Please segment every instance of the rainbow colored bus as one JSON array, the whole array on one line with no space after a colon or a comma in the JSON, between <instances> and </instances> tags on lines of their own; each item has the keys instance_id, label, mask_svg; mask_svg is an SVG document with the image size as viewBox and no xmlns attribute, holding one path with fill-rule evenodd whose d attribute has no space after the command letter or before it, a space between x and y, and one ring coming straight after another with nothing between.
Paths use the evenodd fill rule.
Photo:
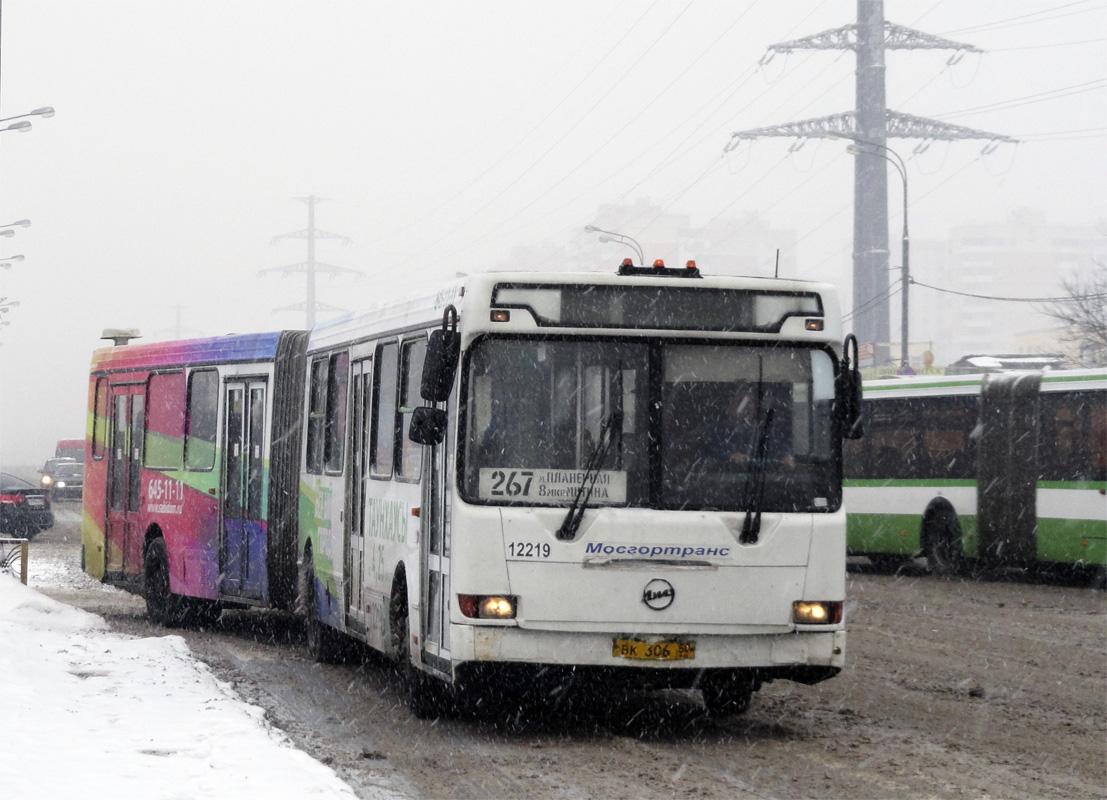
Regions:
<instances>
[{"instance_id":1,"label":"rainbow colored bus","mask_svg":"<svg viewBox=\"0 0 1107 800\"><path fill-rule=\"evenodd\" d=\"M296 590L296 515L307 332L281 331L148 344L117 344L94 352L89 376L85 487L82 526L82 558L85 571L102 582L145 593L150 618L168 625L209 617L226 605L291 608Z\"/></svg>"}]
</instances>

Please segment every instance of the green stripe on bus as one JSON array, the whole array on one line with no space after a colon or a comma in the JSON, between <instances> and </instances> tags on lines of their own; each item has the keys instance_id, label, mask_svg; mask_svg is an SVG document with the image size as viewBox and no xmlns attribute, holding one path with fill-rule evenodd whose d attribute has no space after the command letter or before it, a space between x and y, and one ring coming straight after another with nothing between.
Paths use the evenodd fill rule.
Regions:
<instances>
[{"instance_id":1,"label":"green stripe on bus","mask_svg":"<svg viewBox=\"0 0 1107 800\"><path fill-rule=\"evenodd\" d=\"M843 487L895 488L904 487L932 487L936 488L959 487L976 487L976 480L954 479L863 479L851 478L843 480ZM1107 481L1040 481L1036 484L1038 489L1047 490L1083 490L1107 492Z\"/></svg>"},{"instance_id":2,"label":"green stripe on bus","mask_svg":"<svg viewBox=\"0 0 1107 800\"><path fill-rule=\"evenodd\" d=\"M1107 481L1040 481L1036 484L1038 489L1071 490L1093 490L1102 492L1107 491Z\"/></svg>"},{"instance_id":3,"label":"green stripe on bus","mask_svg":"<svg viewBox=\"0 0 1107 800\"><path fill-rule=\"evenodd\" d=\"M1039 518L1037 524L1037 556L1040 561L1060 563L1081 563L1098 566L1107 566L1107 520L1089 520L1047 519Z\"/></svg>"},{"instance_id":4,"label":"green stripe on bus","mask_svg":"<svg viewBox=\"0 0 1107 800\"><path fill-rule=\"evenodd\" d=\"M974 480L955 479L843 479L843 487L871 487L884 488L907 487L932 487L936 488L951 487L975 487L976 483Z\"/></svg>"},{"instance_id":5,"label":"green stripe on bus","mask_svg":"<svg viewBox=\"0 0 1107 800\"><path fill-rule=\"evenodd\" d=\"M1037 560L1044 562L1107 566L1107 520L1071 520L1051 518L1040 518L1037 522ZM908 514L866 514L852 513L847 516L847 549L852 554L881 554L911 556L921 553L921 516ZM977 553L976 516L964 515L959 517L962 528L963 554L973 558Z\"/></svg>"},{"instance_id":6,"label":"green stripe on bus","mask_svg":"<svg viewBox=\"0 0 1107 800\"><path fill-rule=\"evenodd\" d=\"M1042 378L1042 383L1067 383L1076 382L1099 381L1107 380L1107 373L1101 373L1079 376L1051 376L1046 372Z\"/></svg>"}]
</instances>

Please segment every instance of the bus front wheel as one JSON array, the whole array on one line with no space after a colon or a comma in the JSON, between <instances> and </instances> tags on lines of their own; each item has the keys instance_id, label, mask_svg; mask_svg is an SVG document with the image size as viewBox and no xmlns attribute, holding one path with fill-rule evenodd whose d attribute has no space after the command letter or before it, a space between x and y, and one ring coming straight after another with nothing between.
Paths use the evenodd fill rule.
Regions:
<instances>
[{"instance_id":1,"label":"bus front wheel","mask_svg":"<svg viewBox=\"0 0 1107 800\"><path fill-rule=\"evenodd\" d=\"M154 623L167 627L179 626L182 620L182 599L171 592L169 578L169 564L167 550L164 539L159 537L151 540L147 546L144 556L144 592L148 616Z\"/></svg>"},{"instance_id":2,"label":"bus front wheel","mask_svg":"<svg viewBox=\"0 0 1107 800\"><path fill-rule=\"evenodd\" d=\"M411 651L411 640L405 584L400 584L401 591L394 593L390 606L393 644L397 657L397 666L401 683L410 710L417 719L434 719L442 716L448 707L447 688L438 680L424 672L413 663Z\"/></svg>"},{"instance_id":3,"label":"bus front wheel","mask_svg":"<svg viewBox=\"0 0 1107 800\"><path fill-rule=\"evenodd\" d=\"M751 705L752 697L758 686L754 677L744 673L738 674L719 673L705 678L700 688L705 708L709 714L714 716L735 715L745 713Z\"/></svg>"}]
</instances>

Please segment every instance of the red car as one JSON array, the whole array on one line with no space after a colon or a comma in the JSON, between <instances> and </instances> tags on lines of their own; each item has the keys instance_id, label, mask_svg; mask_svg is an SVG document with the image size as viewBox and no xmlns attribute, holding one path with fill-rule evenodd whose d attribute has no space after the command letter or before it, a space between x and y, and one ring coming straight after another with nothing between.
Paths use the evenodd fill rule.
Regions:
<instances>
[{"instance_id":1,"label":"red car","mask_svg":"<svg viewBox=\"0 0 1107 800\"><path fill-rule=\"evenodd\" d=\"M53 526L54 520L49 497L45 491L22 479L7 473L0 473L0 535L13 536L19 538L31 538L36 534Z\"/></svg>"}]
</instances>

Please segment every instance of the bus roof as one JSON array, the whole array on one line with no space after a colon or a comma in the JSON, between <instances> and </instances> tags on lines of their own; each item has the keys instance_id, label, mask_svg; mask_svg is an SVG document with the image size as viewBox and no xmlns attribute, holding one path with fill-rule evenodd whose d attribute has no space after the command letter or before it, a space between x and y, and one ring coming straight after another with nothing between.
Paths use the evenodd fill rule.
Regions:
<instances>
[{"instance_id":1,"label":"bus roof","mask_svg":"<svg viewBox=\"0 0 1107 800\"><path fill-rule=\"evenodd\" d=\"M413 329L440 318L446 306L453 304L462 316L467 308L478 312L487 307L493 292L499 285L567 285L680 287L707 290L748 290L752 292L811 293L820 295L826 326L825 337L834 341L840 340L840 315L836 289L832 284L800 280L739 276L709 276L692 278L651 275L620 276L614 270L610 272L539 272L515 271L489 272L460 277L424 292L399 300L388 301L361 312L350 313L319 325L312 332L308 350L327 347L371 332Z\"/></svg>"},{"instance_id":2,"label":"bus roof","mask_svg":"<svg viewBox=\"0 0 1107 800\"><path fill-rule=\"evenodd\" d=\"M893 397L979 394L981 384L987 375L1003 375L1024 374L1036 372L1023 370L947 376L943 375L916 375L868 381L863 382L863 391L867 396ZM1107 388L1107 371L1103 368L1041 371L1042 381L1041 391L1053 391L1076 388L1077 385L1093 389Z\"/></svg>"},{"instance_id":3,"label":"bus roof","mask_svg":"<svg viewBox=\"0 0 1107 800\"><path fill-rule=\"evenodd\" d=\"M262 333L238 334L186 340L122 345L97 349L93 352L91 371L119 371L199 364L260 361L271 360L276 356L278 344L284 331Z\"/></svg>"}]
</instances>

